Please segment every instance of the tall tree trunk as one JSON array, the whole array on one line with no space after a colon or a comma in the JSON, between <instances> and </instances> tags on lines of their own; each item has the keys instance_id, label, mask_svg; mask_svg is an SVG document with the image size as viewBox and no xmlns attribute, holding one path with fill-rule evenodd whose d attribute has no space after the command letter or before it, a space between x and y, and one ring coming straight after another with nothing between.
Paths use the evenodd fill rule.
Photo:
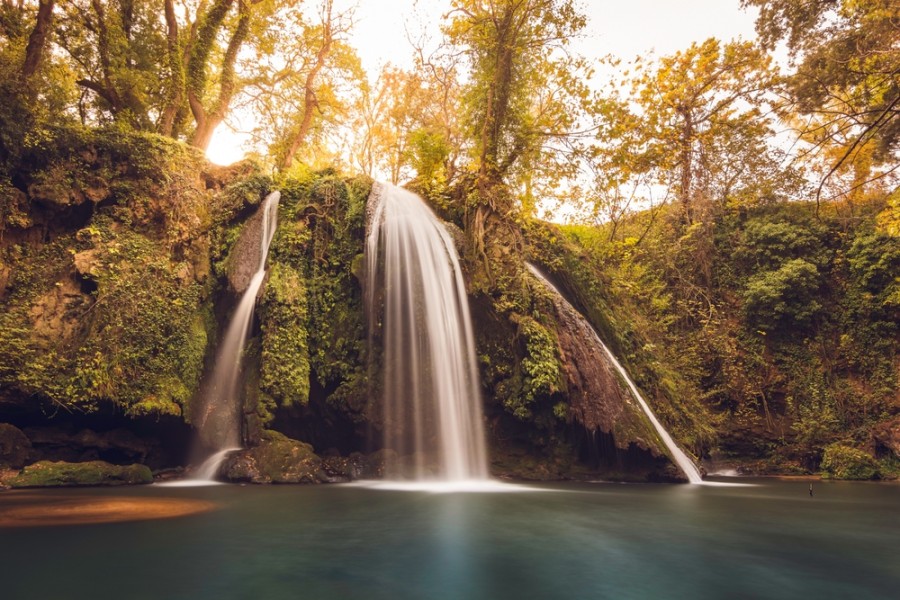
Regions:
<instances>
[{"instance_id":1,"label":"tall tree trunk","mask_svg":"<svg viewBox=\"0 0 900 600\"><path fill-rule=\"evenodd\" d=\"M693 116L687 108L679 109L683 122L680 143L680 174L679 197L682 204L683 217L686 224L691 224L693 220L692 192L693 178L693 153L694 129Z\"/></svg>"},{"instance_id":2,"label":"tall tree trunk","mask_svg":"<svg viewBox=\"0 0 900 600\"><path fill-rule=\"evenodd\" d=\"M174 5L174 0L165 0L164 12L167 29L167 59L169 64L170 74L169 90L166 104L160 117L159 132L163 135L174 136L176 118L184 100L185 86L185 61L178 42L179 30Z\"/></svg>"},{"instance_id":3,"label":"tall tree trunk","mask_svg":"<svg viewBox=\"0 0 900 600\"><path fill-rule=\"evenodd\" d=\"M515 7L506 7L506 11L497 24L496 60L493 79L488 90L485 109L485 117L481 133L481 146L479 176L495 179L502 176L498 171L500 138L508 107L513 68L513 47Z\"/></svg>"},{"instance_id":4,"label":"tall tree trunk","mask_svg":"<svg viewBox=\"0 0 900 600\"><path fill-rule=\"evenodd\" d=\"M189 91L189 100L191 108L197 121L197 126L191 140L192 145L205 151L208 147L215 129L224 120L236 89L235 80L235 64L238 53L249 32L250 11L247 2L243 0L239 0L239 20L222 60L222 65L218 95L212 110L206 112L195 89Z\"/></svg>"},{"instance_id":5,"label":"tall tree trunk","mask_svg":"<svg viewBox=\"0 0 900 600\"><path fill-rule=\"evenodd\" d=\"M34 27L29 37L24 60L21 70L22 79L27 82L36 72L40 64L52 24L55 0L40 0L36 22Z\"/></svg>"}]
</instances>

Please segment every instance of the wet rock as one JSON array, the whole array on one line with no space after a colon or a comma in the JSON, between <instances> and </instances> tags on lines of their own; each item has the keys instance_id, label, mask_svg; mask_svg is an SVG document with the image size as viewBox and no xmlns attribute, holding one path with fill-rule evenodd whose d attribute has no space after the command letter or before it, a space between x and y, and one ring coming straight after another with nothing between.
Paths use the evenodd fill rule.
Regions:
<instances>
[{"instance_id":1,"label":"wet rock","mask_svg":"<svg viewBox=\"0 0 900 600\"><path fill-rule=\"evenodd\" d=\"M229 254L227 266L227 276L230 289L237 294L241 294L247 289L254 274L258 271L261 254L261 246L263 211L258 209L255 214L249 218L243 227L237 241Z\"/></svg>"},{"instance_id":2,"label":"wet rock","mask_svg":"<svg viewBox=\"0 0 900 600\"><path fill-rule=\"evenodd\" d=\"M396 453L389 450L381 450L368 455L355 452L346 457L337 455L333 456L328 456L323 459L323 469L329 478L329 482L341 482L383 478L385 474L385 466L389 461L396 460Z\"/></svg>"},{"instance_id":3,"label":"wet rock","mask_svg":"<svg viewBox=\"0 0 900 600\"><path fill-rule=\"evenodd\" d=\"M26 467L14 477L7 479L4 483L13 488L46 487L103 486L127 485L152 483L153 477L149 468L144 465L134 464L125 466L115 465L102 461L93 461L78 463L41 461Z\"/></svg>"},{"instance_id":4,"label":"wet rock","mask_svg":"<svg viewBox=\"0 0 900 600\"><path fill-rule=\"evenodd\" d=\"M590 432L600 432L610 436L611 445L619 451L629 451L633 445L655 456L662 457L668 456L665 448L643 410L620 378L612 361L607 354L592 326L567 300L548 286L546 290L552 301L558 325L557 330L559 352L569 400L568 418Z\"/></svg>"},{"instance_id":5,"label":"wet rock","mask_svg":"<svg viewBox=\"0 0 900 600\"><path fill-rule=\"evenodd\" d=\"M0 468L5 467L9 467L15 469L21 469L26 463L32 448L31 442L23 432L14 426L6 423L0 423Z\"/></svg>"},{"instance_id":6,"label":"wet rock","mask_svg":"<svg viewBox=\"0 0 900 600\"><path fill-rule=\"evenodd\" d=\"M233 482L244 482L260 484L277 483L326 483L331 479L323 467L322 459L315 454L311 445L288 438L280 433L272 431L264 431L258 446L233 453L225 461L222 471L224 479Z\"/></svg>"}]
</instances>

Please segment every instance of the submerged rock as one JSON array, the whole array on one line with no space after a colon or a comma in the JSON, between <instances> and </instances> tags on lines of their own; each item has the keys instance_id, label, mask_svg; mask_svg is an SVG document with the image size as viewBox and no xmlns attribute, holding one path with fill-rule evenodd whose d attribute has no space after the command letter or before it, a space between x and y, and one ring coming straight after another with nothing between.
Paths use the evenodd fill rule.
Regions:
<instances>
[{"instance_id":1,"label":"submerged rock","mask_svg":"<svg viewBox=\"0 0 900 600\"><path fill-rule=\"evenodd\" d=\"M102 486L109 486L152 483L154 479L149 468L144 465L134 464L125 466L115 465L102 461L93 461L76 463L42 461L26 467L17 475L4 482L14 488L47 487Z\"/></svg>"},{"instance_id":2,"label":"submerged rock","mask_svg":"<svg viewBox=\"0 0 900 600\"><path fill-rule=\"evenodd\" d=\"M264 431L258 446L233 453L225 461L222 471L223 477L228 481L262 484L277 483L326 483L331 479L324 469L322 459L315 454L311 445L287 437L275 431Z\"/></svg>"}]
</instances>

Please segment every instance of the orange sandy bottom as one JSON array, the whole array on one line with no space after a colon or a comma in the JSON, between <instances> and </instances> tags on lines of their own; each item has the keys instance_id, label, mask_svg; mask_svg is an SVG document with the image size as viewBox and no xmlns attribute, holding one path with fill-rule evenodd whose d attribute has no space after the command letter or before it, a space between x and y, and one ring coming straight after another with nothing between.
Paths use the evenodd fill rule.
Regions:
<instances>
[{"instance_id":1,"label":"orange sandy bottom","mask_svg":"<svg viewBox=\"0 0 900 600\"><path fill-rule=\"evenodd\" d=\"M107 523L169 518L184 516L210 511L218 506L213 502L191 499L122 497L94 498L67 496L46 497L34 495L22 495L15 497L15 504L4 506L5 502L0 502L0 527L25 527Z\"/></svg>"}]
</instances>

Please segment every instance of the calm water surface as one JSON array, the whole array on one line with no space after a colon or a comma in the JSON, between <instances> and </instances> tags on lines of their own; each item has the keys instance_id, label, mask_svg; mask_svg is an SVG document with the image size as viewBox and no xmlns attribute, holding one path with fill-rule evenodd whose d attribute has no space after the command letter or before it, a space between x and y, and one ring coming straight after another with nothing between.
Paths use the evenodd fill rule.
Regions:
<instances>
[{"instance_id":1,"label":"calm water surface","mask_svg":"<svg viewBox=\"0 0 900 600\"><path fill-rule=\"evenodd\" d=\"M111 490L44 491L38 493L100 497L196 498L215 501L220 508L210 513L165 520L60 527L0 528L0 599L35 599L377 599L788 598L895 599L900 591L900 484L815 483L815 497L808 496L808 481L755 480L753 487L703 487L680 485L554 484L523 493L445 494L377 490L346 486L162 488L157 486ZM16 492L0 493L0 510L14 500Z\"/></svg>"}]
</instances>

